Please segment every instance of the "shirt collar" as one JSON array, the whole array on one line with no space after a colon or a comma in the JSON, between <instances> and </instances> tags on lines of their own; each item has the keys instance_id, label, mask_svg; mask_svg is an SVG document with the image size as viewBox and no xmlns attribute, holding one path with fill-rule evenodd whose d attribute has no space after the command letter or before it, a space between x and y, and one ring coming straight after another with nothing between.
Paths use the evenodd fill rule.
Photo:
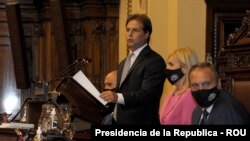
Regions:
<instances>
[{"instance_id":1,"label":"shirt collar","mask_svg":"<svg viewBox=\"0 0 250 141\"><path fill-rule=\"evenodd\" d=\"M145 44L141 47L137 49L133 52L136 57L140 54L140 53L148 44L147 43ZM132 53L131 49L130 52L131 53Z\"/></svg>"},{"instance_id":2,"label":"shirt collar","mask_svg":"<svg viewBox=\"0 0 250 141\"><path fill-rule=\"evenodd\" d=\"M213 107L213 103L212 105L206 108L202 108L202 110L206 110L210 115L210 113Z\"/></svg>"}]
</instances>

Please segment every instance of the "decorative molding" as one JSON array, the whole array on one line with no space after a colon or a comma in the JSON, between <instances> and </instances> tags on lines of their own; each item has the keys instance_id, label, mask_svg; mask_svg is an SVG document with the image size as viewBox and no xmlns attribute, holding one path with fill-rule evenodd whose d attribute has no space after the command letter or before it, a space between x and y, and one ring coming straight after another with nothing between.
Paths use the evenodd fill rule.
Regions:
<instances>
[{"instance_id":1,"label":"decorative molding","mask_svg":"<svg viewBox=\"0 0 250 141\"><path fill-rule=\"evenodd\" d=\"M127 16L130 16L132 13L132 0L128 0L127 3Z\"/></svg>"},{"instance_id":2,"label":"decorative molding","mask_svg":"<svg viewBox=\"0 0 250 141\"><path fill-rule=\"evenodd\" d=\"M142 13L147 15L148 11L147 13L148 9L147 11L148 4L148 0L138 0L138 4L139 2L137 10L138 13Z\"/></svg>"},{"instance_id":3,"label":"decorative molding","mask_svg":"<svg viewBox=\"0 0 250 141\"><path fill-rule=\"evenodd\" d=\"M215 13L214 16L213 32L213 50L212 54L215 61L222 53L223 53L226 40L227 36L225 32L225 27L228 21L229 22L238 20L240 21L244 15L245 14L239 13Z\"/></svg>"},{"instance_id":4,"label":"decorative molding","mask_svg":"<svg viewBox=\"0 0 250 141\"><path fill-rule=\"evenodd\" d=\"M234 53L230 53L229 55L228 53L228 57L227 66L228 70L234 71L237 70L250 70L250 53L240 53L236 54Z\"/></svg>"},{"instance_id":5,"label":"decorative molding","mask_svg":"<svg viewBox=\"0 0 250 141\"><path fill-rule=\"evenodd\" d=\"M102 20L97 20L99 21L94 21L96 22L94 28L92 32L92 36L93 36L95 40L101 40L105 33L104 28L103 24L104 26L104 24Z\"/></svg>"},{"instance_id":6,"label":"decorative molding","mask_svg":"<svg viewBox=\"0 0 250 141\"><path fill-rule=\"evenodd\" d=\"M128 14L127 14L128 16L135 13L147 14L148 12L148 7L147 9L148 5L148 1L146 0L127 0L127 8Z\"/></svg>"},{"instance_id":7,"label":"decorative molding","mask_svg":"<svg viewBox=\"0 0 250 141\"><path fill-rule=\"evenodd\" d=\"M227 40L226 45L232 45L238 43L236 42L245 38L250 38L250 10L248 10L247 9L246 14L242 19L241 26L239 28L235 28L235 29L234 33L229 34Z\"/></svg>"}]
</instances>

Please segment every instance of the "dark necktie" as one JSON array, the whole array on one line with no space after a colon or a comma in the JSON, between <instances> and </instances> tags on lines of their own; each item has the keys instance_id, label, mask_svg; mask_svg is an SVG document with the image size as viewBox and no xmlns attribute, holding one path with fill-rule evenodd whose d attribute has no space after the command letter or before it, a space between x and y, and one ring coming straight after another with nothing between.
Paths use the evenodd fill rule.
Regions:
<instances>
[{"instance_id":1,"label":"dark necktie","mask_svg":"<svg viewBox=\"0 0 250 141\"><path fill-rule=\"evenodd\" d=\"M202 112L202 116L200 121L200 125L205 124L206 124L207 119L209 114L207 111L207 110L204 109Z\"/></svg>"}]
</instances>

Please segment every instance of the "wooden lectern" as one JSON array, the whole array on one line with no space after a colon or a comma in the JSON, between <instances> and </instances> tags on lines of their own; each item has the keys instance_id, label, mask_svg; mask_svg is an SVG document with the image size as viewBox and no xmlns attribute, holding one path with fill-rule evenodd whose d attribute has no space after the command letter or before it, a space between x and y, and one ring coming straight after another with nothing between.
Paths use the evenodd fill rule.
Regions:
<instances>
[{"instance_id":1,"label":"wooden lectern","mask_svg":"<svg viewBox=\"0 0 250 141\"><path fill-rule=\"evenodd\" d=\"M68 103L72 105L74 115L78 116L82 119L91 123L101 123L102 120L104 116L108 114L108 107L107 107L102 104L97 100L87 91L81 86L72 78L71 77L69 78L65 78L61 81L56 89L56 91L59 91L61 95L62 95L70 102Z\"/></svg>"}]
</instances>

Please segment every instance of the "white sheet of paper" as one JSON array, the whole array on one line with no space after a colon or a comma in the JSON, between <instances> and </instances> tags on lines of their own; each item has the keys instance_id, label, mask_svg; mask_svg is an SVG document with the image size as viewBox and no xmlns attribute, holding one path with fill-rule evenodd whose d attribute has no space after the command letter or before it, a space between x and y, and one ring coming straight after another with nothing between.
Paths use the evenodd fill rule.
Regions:
<instances>
[{"instance_id":1,"label":"white sheet of paper","mask_svg":"<svg viewBox=\"0 0 250 141\"><path fill-rule=\"evenodd\" d=\"M104 105L108 104L107 103L107 101L106 101L101 98L100 97L100 93L96 88L85 75L82 71L80 71L76 73L73 77L74 81L75 80L84 88L91 94L99 101Z\"/></svg>"}]
</instances>

